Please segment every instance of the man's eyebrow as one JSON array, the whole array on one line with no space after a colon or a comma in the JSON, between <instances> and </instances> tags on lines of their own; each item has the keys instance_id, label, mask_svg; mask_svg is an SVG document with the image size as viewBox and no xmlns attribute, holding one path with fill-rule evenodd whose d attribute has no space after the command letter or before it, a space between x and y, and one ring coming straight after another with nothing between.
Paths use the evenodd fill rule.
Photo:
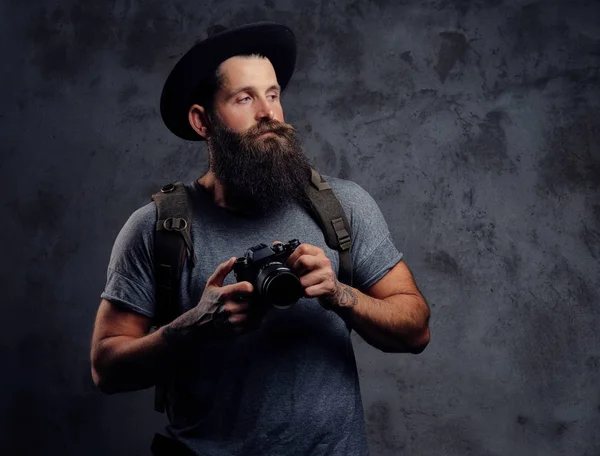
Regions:
<instances>
[{"instance_id":1,"label":"man's eyebrow","mask_svg":"<svg viewBox=\"0 0 600 456\"><path fill-rule=\"evenodd\" d=\"M251 92L255 91L255 87L253 86L247 86L236 89L234 89L228 93L227 98L230 98L242 92ZM281 89L279 85L278 84L274 84L267 89L267 91L275 90L280 91Z\"/></svg>"}]
</instances>

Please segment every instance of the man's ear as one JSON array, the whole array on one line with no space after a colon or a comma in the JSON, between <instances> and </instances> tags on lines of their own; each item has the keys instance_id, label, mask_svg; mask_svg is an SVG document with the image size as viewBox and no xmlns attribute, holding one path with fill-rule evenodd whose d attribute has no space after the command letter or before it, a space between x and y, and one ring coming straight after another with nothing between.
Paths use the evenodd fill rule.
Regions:
<instances>
[{"instance_id":1,"label":"man's ear","mask_svg":"<svg viewBox=\"0 0 600 456\"><path fill-rule=\"evenodd\" d=\"M191 126L199 135L206 139L208 138L208 134L209 130L208 128L209 124L208 117L204 107L197 104L193 104L190 108L188 112L188 119Z\"/></svg>"}]
</instances>

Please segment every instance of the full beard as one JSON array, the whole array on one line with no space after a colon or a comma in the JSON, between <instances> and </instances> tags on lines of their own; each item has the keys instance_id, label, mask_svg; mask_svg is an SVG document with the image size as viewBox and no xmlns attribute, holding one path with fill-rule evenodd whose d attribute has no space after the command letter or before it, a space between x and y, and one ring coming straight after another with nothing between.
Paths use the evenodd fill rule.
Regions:
<instances>
[{"instance_id":1,"label":"full beard","mask_svg":"<svg viewBox=\"0 0 600 456\"><path fill-rule=\"evenodd\" d=\"M291 125L276 121L261 121L255 126L241 133L233 131L212 116L213 135L207 140L211 158L211 169L223 187L226 204L247 213L258 215L266 215L272 213L286 205L296 201L307 206L306 188L310 181L311 166L296 135L295 130ZM274 134L261 137L266 132Z\"/></svg>"}]
</instances>

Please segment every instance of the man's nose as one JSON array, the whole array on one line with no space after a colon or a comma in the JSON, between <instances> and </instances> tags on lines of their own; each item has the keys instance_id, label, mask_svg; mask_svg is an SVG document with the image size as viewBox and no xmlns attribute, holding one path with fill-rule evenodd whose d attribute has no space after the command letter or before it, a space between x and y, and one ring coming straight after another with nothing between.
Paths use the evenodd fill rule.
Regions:
<instances>
[{"instance_id":1,"label":"man's nose","mask_svg":"<svg viewBox=\"0 0 600 456\"><path fill-rule=\"evenodd\" d=\"M271 106L266 98L260 100L260 104L256 113L256 120L259 121L265 119L272 120L274 117L274 113Z\"/></svg>"}]
</instances>

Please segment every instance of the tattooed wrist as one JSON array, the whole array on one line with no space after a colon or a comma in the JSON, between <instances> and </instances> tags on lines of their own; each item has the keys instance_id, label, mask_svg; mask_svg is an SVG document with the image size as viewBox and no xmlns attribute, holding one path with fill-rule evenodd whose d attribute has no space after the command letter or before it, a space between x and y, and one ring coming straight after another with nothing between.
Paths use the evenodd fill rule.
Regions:
<instances>
[{"instance_id":1,"label":"tattooed wrist","mask_svg":"<svg viewBox=\"0 0 600 456\"><path fill-rule=\"evenodd\" d=\"M200 341L214 337L218 327L223 326L229 315L220 305L208 311L202 312L199 308L195 308L183 314L164 328L163 333L163 337L169 349L174 350L184 349Z\"/></svg>"},{"instance_id":2,"label":"tattooed wrist","mask_svg":"<svg viewBox=\"0 0 600 456\"><path fill-rule=\"evenodd\" d=\"M352 308L356 306L358 302L358 297L354 289L346 285L340 284L336 293L336 301L337 307L344 308Z\"/></svg>"},{"instance_id":3,"label":"tattooed wrist","mask_svg":"<svg viewBox=\"0 0 600 456\"><path fill-rule=\"evenodd\" d=\"M358 296L353 288L338 282L335 290L332 296L326 299L323 303L327 309L333 310L350 309L356 306L358 302Z\"/></svg>"}]
</instances>

